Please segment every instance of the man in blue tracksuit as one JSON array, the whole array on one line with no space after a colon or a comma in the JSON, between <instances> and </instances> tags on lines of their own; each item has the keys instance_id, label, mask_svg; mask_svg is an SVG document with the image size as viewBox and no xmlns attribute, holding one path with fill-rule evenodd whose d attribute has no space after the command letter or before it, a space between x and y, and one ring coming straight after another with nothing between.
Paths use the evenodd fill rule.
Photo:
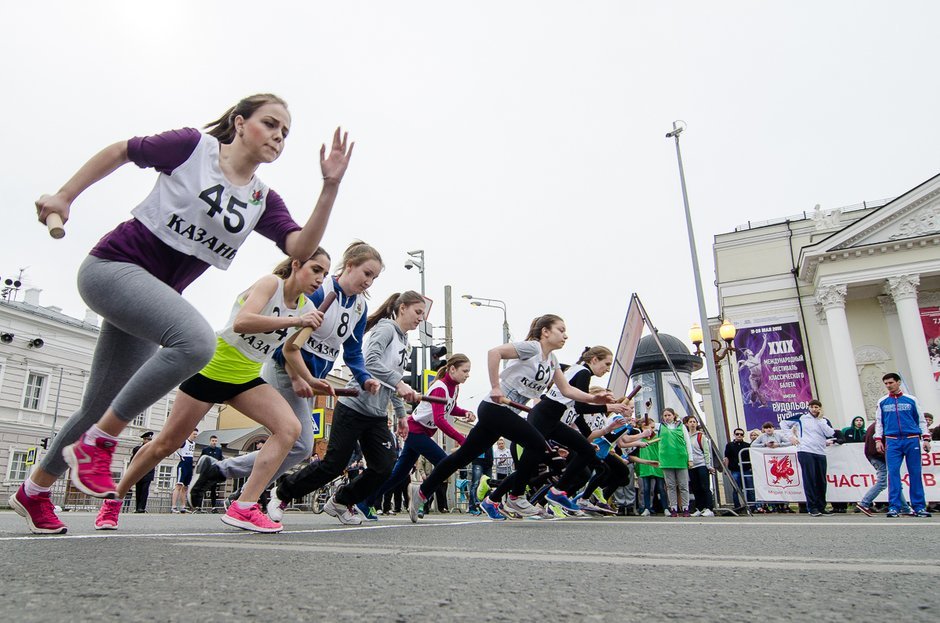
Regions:
<instances>
[{"instance_id":1,"label":"man in blue tracksuit","mask_svg":"<svg viewBox=\"0 0 940 623\"><path fill-rule=\"evenodd\" d=\"M930 436L924 415L915 397L903 394L900 385L901 377L895 373L887 373L882 380L889 394L879 401L875 417L875 439L877 451L885 453L888 477L889 501L888 517L898 517L902 502L902 484L900 474L901 462L906 461L910 483L911 517L931 517L927 511L922 476L921 453L921 440L924 452L930 452Z\"/></svg>"}]
</instances>

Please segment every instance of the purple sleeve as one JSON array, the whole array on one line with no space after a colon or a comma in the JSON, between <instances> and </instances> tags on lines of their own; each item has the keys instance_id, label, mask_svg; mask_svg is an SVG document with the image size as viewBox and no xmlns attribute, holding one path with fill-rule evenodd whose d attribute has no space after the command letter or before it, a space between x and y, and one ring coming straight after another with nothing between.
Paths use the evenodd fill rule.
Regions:
<instances>
[{"instance_id":1,"label":"purple sleeve","mask_svg":"<svg viewBox=\"0 0 940 623\"><path fill-rule=\"evenodd\" d=\"M282 198L273 189L269 189L267 197L265 210L256 226L255 231L275 242L278 247L286 254L290 255L285 248L287 235L292 232L302 229L291 216Z\"/></svg>"},{"instance_id":2,"label":"purple sleeve","mask_svg":"<svg viewBox=\"0 0 940 623\"><path fill-rule=\"evenodd\" d=\"M200 140L201 134L197 129L191 128L167 131L156 135L143 137L135 137L128 140L127 147L129 159L141 168L154 168L160 172L169 175L178 167L189 159Z\"/></svg>"}]
</instances>

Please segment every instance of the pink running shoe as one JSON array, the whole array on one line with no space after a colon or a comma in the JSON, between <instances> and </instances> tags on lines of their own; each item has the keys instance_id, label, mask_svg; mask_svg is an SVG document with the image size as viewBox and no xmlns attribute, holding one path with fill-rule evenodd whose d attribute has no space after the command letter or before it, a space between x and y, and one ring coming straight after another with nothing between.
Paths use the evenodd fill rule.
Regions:
<instances>
[{"instance_id":1,"label":"pink running shoe","mask_svg":"<svg viewBox=\"0 0 940 623\"><path fill-rule=\"evenodd\" d=\"M103 502L95 522L95 530L117 530L119 516L123 503L121 500L113 499L108 499Z\"/></svg>"},{"instance_id":2,"label":"pink running shoe","mask_svg":"<svg viewBox=\"0 0 940 623\"><path fill-rule=\"evenodd\" d=\"M79 440L63 449L63 458L71 468L71 480L74 486L84 493L97 498L112 499L116 497L116 488L112 478L110 468L116 445L114 441L102 438L97 439L94 446L85 442L85 434Z\"/></svg>"},{"instance_id":3,"label":"pink running shoe","mask_svg":"<svg viewBox=\"0 0 940 623\"><path fill-rule=\"evenodd\" d=\"M251 506L247 509L241 509L237 503L233 503L229 507L226 513L221 519L222 522L228 525L251 531L265 533L276 533L281 531L283 527L280 523L274 522L261 512L260 505L256 503Z\"/></svg>"},{"instance_id":4,"label":"pink running shoe","mask_svg":"<svg viewBox=\"0 0 940 623\"><path fill-rule=\"evenodd\" d=\"M9 503L16 513L25 518L29 526L30 531L36 534L63 534L67 532L67 527L60 521L55 512L50 493L41 493L34 497L27 496L22 484L9 499Z\"/></svg>"}]
</instances>

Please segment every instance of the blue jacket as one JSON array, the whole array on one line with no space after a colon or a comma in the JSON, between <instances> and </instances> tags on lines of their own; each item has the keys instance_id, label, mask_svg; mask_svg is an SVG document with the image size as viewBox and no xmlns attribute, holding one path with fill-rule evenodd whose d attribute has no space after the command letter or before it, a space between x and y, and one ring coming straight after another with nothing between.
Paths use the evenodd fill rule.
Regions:
<instances>
[{"instance_id":1,"label":"blue jacket","mask_svg":"<svg viewBox=\"0 0 940 623\"><path fill-rule=\"evenodd\" d=\"M921 436L926 439L930 439L926 422L917 400L914 396L901 393L895 395L888 394L879 400L875 416L875 428L874 439L879 440L886 436L895 437L902 437Z\"/></svg>"},{"instance_id":2,"label":"blue jacket","mask_svg":"<svg viewBox=\"0 0 940 623\"><path fill-rule=\"evenodd\" d=\"M373 377L366 369L362 351L363 339L367 322L368 308L366 308L353 330L343 343L343 359L360 386ZM334 362L322 358L305 350L301 350L301 354L312 376L321 379L326 377L332 369ZM336 303L350 309L357 301L359 297L345 295L335 277L330 277L334 282L334 289L341 295ZM316 309L324 300L324 290L322 286L307 297ZM283 344L277 348L272 357L277 364L284 366Z\"/></svg>"}]
</instances>

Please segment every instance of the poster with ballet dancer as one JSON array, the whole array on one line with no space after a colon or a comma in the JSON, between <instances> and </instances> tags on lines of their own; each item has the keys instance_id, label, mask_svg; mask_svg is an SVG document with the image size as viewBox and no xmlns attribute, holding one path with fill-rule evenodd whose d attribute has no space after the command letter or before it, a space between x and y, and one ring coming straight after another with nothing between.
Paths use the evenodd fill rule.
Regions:
<instances>
[{"instance_id":1,"label":"poster with ballet dancer","mask_svg":"<svg viewBox=\"0 0 940 623\"><path fill-rule=\"evenodd\" d=\"M747 429L760 429L765 422L777 423L781 420L807 411L808 401L812 399L811 386L798 322L763 323L740 327L735 337L734 345L737 350L738 378Z\"/></svg>"},{"instance_id":2,"label":"poster with ballet dancer","mask_svg":"<svg viewBox=\"0 0 940 623\"><path fill-rule=\"evenodd\" d=\"M940 307L928 307L924 308L920 308L920 314L924 331L933 377L938 389L940 389Z\"/></svg>"}]
</instances>

